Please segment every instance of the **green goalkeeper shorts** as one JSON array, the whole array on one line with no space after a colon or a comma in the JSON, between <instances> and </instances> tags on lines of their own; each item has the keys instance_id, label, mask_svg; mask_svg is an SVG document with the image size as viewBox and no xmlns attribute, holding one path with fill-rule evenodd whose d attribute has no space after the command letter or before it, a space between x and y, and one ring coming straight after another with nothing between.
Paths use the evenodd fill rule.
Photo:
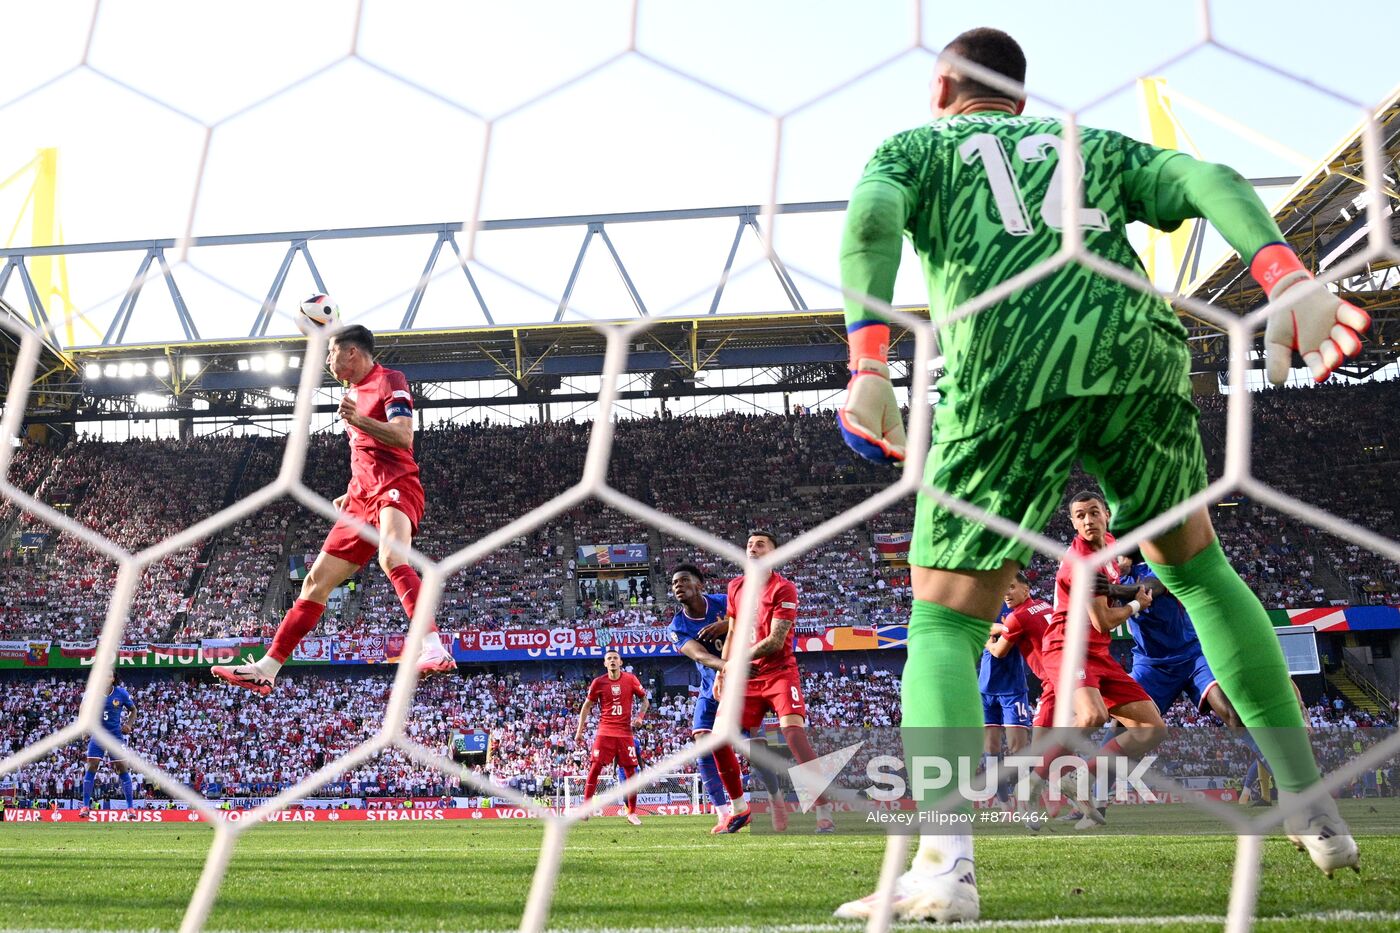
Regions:
<instances>
[{"instance_id":1,"label":"green goalkeeper shorts","mask_svg":"<svg viewBox=\"0 0 1400 933\"><path fill-rule=\"evenodd\" d=\"M1205 488L1206 471L1195 406L1189 398L1165 393L1069 398L1024 413L970 437L932 445L924 474L927 486L1033 531L1042 532L1057 509L1061 508L1072 465L1077 461L1101 482L1115 535L1125 534ZM1033 552L1029 545L1006 538L977 521L954 514L923 491L918 495L910 561L911 565L954 570L994 570L1009 558L1026 566Z\"/></svg>"}]
</instances>

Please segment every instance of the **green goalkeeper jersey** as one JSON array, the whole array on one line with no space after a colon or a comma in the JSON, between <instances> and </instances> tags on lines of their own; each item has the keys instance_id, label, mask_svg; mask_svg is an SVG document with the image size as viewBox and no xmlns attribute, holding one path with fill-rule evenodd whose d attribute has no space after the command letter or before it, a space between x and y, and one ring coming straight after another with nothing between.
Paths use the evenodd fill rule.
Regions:
<instances>
[{"instance_id":1,"label":"green goalkeeper jersey","mask_svg":"<svg viewBox=\"0 0 1400 933\"><path fill-rule=\"evenodd\" d=\"M1207 216L1245 257L1283 236L1248 184L1232 170L1148 145L1113 131L1082 129L1083 197L1078 213L1085 249L1141 279L1141 289L1115 281L1072 261L977 313L939 329L940 349L946 359L935 423L938 440L960 439L1055 400L1083 396L1171 393L1189 396L1187 333L1169 304L1154 292L1124 230L1134 220L1172 231L1187 217ZM1007 280L1053 258L1062 246L1062 123L1055 119L984 111L939 119L886 140L870 160L852 198L842 250L842 282L847 290L890 301L902 234L910 239L921 260L935 323ZM858 301L847 300L848 326L876 318Z\"/></svg>"}]
</instances>

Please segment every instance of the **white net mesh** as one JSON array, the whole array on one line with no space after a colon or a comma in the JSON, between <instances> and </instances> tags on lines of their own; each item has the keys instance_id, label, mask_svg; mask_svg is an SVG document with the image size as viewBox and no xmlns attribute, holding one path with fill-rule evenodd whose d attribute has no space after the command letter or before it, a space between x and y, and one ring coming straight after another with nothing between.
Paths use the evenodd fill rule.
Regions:
<instances>
[{"instance_id":1,"label":"white net mesh","mask_svg":"<svg viewBox=\"0 0 1400 933\"><path fill-rule=\"evenodd\" d=\"M746 585L735 644L749 646L762 576L823 544L917 491L1059 561L1063 545L919 484L931 431L928 405L911 405L910 456L901 479L883 492L803 533L760 561L750 561L730 542L643 504L607 484L618 382L627 371L629 349L653 322L597 326L608 340L603 386L582 477L572 488L440 562L411 550L400 555L422 573L423 587L381 727L376 736L234 821L197 793L126 748L128 763L213 822L214 839L181 927L187 933L203 928L239 839L267 817L390 747L490 796L533 810L536 804L515 791L492 784L406 737L404 726L417 683L415 659L447 577L590 498L745 569ZM42 347L39 335L6 318L0 320L20 341L21 351L13 365L0 445L0 495L118 564L119 570L79 714L72 724L0 762L0 775L13 771L88 733L115 752L118 746L98 725L101 701L141 573L157 561L287 495L333 522L337 510L303 483L313 398L321 379L324 336L308 340L291 431L277 481L184 531L136 553L126 551L9 482L8 470ZM624 59L641 60L675 78L740 105L772 126L773 156L760 229L772 233L784 161L785 127L806 109L910 54L929 62L939 47L927 43L921 4L912 6L909 32L887 57L786 106L755 102L638 45L639 3L632 4L622 47L582 63L567 79L481 113L363 55L361 8L356 9L346 56L478 122L480 150L474 182L466 186L471 213L463 253L474 258L475 234L492 173L512 170L491 159L497 125ZM1234 390L1229 397L1225 472L1210 487L1096 555L1095 562L1131 552L1145 540L1179 523L1190 511L1235 491L1391 560L1400 561L1400 544L1267 486L1251 473L1251 394ZM734 660L715 730L693 745L649 765L630 780L607 789L584 808L561 814L539 812L547 827L520 928L529 932L545 928L568 833L579 817L613 805L723 744L741 740L737 717L748 674L748 646ZM1368 249L1328 273L1329 281L1341 279L1375 260L1400 261L1400 252L1387 236L1382 148L1371 108L1219 42L1211 33L1210 7L1202 2L1199 36L1164 65L1208 46L1355 107L1363 123L1365 209L1370 219ZM1121 87L1066 112L1063 252L955 312L954 319L974 314L1067 263L1081 263L1132 288L1151 289L1140 277L1084 251L1080 232L1076 113L1092 107ZM83 70L200 126L204 138L184 232L187 239L196 227L212 140L222 126L314 78L337 60L231 108L223 118L202 117L112 76L91 59L91 32L80 62L57 77ZM1251 820L1228 808L1202 804L1239 835L1227 928L1241 931L1251 926L1259 880L1260 834L1275 830L1290 812L1280 807ZM1174 306L1218 328L1230 340L1231 385L1244 386L1253 337L1277 308L1267 307L1241 318L1181 295L1162 293ZM1089 561L1078 559L1060 696L1071 695L1073 672L1086 649L1087 603L1093 569ZM927 399L936 329L920 317L886 307L890 320L914 336L911 400ZM894 882L906 863L908 837L890 835L881 874L882 905L868 927L885 929ZM1399 734L1329 774L1317 793L1325 793L1400 752ZM1201 104L1197 111L1272 147L1283 145ZM1060 703L1055 725L1071 725L1072 707ZM822 270L793 270L837 289ZM0 112L24 101L32 90L0 107ZM365 526L361 535L377 541L375 529ZM102 11L95 6L91 29L96 29ZM998 76L975 75L991 83L1004 83Z\"/></svg>"}]
</instances>

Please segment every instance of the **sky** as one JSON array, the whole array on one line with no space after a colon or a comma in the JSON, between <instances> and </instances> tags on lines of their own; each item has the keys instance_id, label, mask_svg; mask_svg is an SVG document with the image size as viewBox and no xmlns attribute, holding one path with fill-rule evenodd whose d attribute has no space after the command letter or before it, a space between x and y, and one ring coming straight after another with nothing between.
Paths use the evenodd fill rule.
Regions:
<instances>
[{"instance_id":1,"label":"sky","mask_svg":"<svg viewBox=\"0 0 1400 933\"><path fill-rule=\"evenodd\" d=\"M986 2L658 2L443 3L426 0L315 0L210 4L124 0L0 0L10 42L0 66L0 180L22 167L43 147L59 148L59 216L66 243L719 206L844 199L880 139L926 120L931 53L965 28L988 24L1009 30L1027 49L1031 113L1077 112L1080 122L1142 135L1133 78L1148 73L1280 145L1263 145L1193 113L1178 114L1203 154L1253 177L1297 174L1326 152L1400 80L1386 41L1389 5L1364 1L1334 19L1297 0L1271 4L1267 19L1245 0L1209 4L1212 45L1203 44L1203 4L1190 0L1154 4ZM616 225L608 229L649 310L657 315L704 312L734 234L733 220ZM551 319L585 231L571 227L480 234L472 266L498 324ZM313 257L346 317L379 329L396 327L434 240L418 237L312 242ZM286 248L273 245L191 249L173 271L203 337L246 336ZM773 239L810 307L837 307L835 257L840 215L781 218ZM143 254L132 252L69 259L70 292L93 325L75 330L76 344L94 343L105 329ZM568 319L615 319L631 309L600 243L584 263ZM721 311L776 311L786 307L756 240L744 244ZM459 272L441 261L419 316L420 327L484 324ZM154 279L144 289L127 341L163 341L180 337L166 289ZM31 242L23 179L0 188L0 218L8 246ZM315 288L298 262L278 305L286 313ZM895 301L919 303L923 287L908 262ZM23 307L16 276L3 297ZM284 316L271 333L293 332Z\"/></svg>"}]
</instances>

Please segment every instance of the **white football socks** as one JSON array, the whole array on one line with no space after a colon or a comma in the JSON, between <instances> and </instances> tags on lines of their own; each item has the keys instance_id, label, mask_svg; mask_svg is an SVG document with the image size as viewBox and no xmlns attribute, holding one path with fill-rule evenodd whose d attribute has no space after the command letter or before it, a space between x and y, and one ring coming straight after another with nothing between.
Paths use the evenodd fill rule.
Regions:
<instances>
[{"instance_id":1,"label":"white football socks","mask_svg":"<svg viewBox=\"0 0 1400 933\"><path fill-rule=\"evenodd\" d=\"M269 655L264 655L264 657L253 663L253 667L260 673L270 679L275 679L283 665L282 662L277 661Z\"/></svg>"},{"instance_id":2,"label":"white football socks","mask_svg":"<svg viewBox=\"0 0 1400 933\"><path fill-rule=\"evenodd\" d=\"M913 870L935 871L940 872L945 870L960 858L973 859L973 846L971 834L928 834L921 836L918 850L913 863Z\"/></svg>"},{"instance_id":3,"label":"white football socks","mask_svg":"<svg viewBox=\"0 0 1400 933\"><path fill-rule=\"evenodd\" d=\"M435 631L430 631L423 636L421 651L422 655L426 657L435 657L443 655L447 653L447 649L443 645L439 632Z\"/></svg>"}]
</instances>

